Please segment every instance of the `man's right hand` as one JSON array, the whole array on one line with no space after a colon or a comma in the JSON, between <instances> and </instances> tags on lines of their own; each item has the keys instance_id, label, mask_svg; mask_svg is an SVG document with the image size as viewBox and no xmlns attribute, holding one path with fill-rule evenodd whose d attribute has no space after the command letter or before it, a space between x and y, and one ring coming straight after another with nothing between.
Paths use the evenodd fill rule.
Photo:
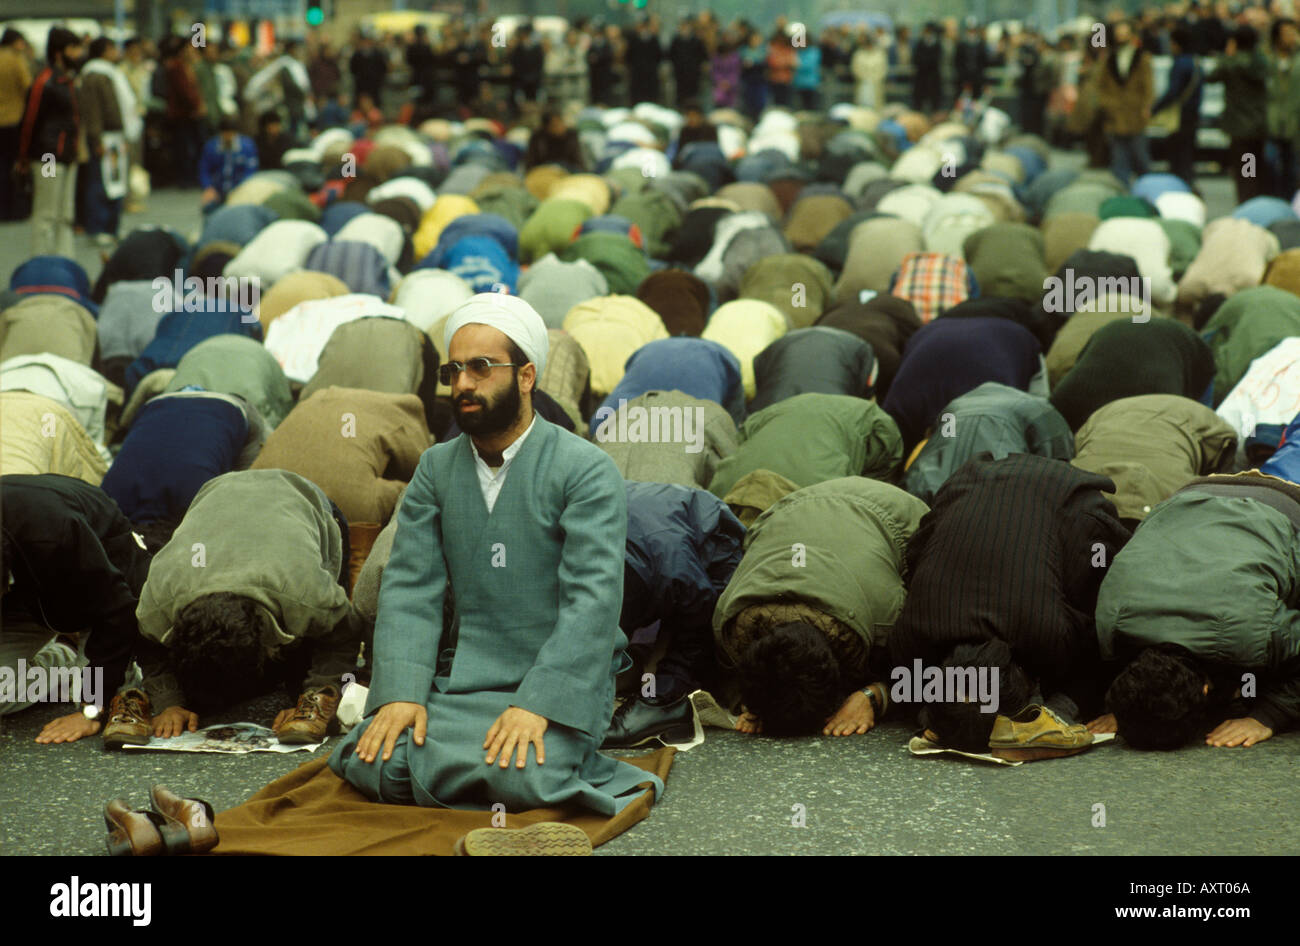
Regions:
<instances>
[{"instance_id":1,"label":"man's right hand","mask_svg":"<svg viewBox=\"0 0 1300 946\"><path fill-rule=\"evenodd\" d=\"M166 709L161 713L154 716L152 720L154 735L163 738L168 738L181 735L185 730L192 732L197 731L199 716L181 706L177 705Z\"/></svg>"},{"instance_id":2,"label":"man's right hand","mask_svg":"<svg viewBox=\"0 0 1300 946\"><path fill-rule=\"evenodd\" d=\"M416 745L423 746L427 729L427 708L422 704L407 702L392 702L381 707L354 748L354 753L367 763L373 762L382 747L382 761L389 761L396 742L401 733L409 727L414 726L414 740Z\"/></svg>"}]
</instances>

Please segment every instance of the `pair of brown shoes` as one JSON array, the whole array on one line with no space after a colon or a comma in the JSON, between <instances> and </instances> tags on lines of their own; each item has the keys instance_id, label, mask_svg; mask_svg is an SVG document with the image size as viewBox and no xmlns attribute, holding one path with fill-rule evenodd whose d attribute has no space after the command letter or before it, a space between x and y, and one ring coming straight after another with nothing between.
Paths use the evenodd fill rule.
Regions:
<instances>
[{"instance_id":1,"label":"pair of brown shoes","mask_svg":"<svg viewBox=\"0 0 1300 946\"><path fill-rule=\"evenodd\" d=\"M335 720L340 693L334 686L308 689L300 696L293 714L280 728L277 734L281 744L308 744L322 741L330 732ZM150 742L152 731L152 715L149 697L142 689L129 689L116 694L111 702L103 733L103 741L106 748L118 749L127 744L145 745Z\"/></svg>"},{"instance_id":2,"label":"pair of brown shoes","mask_svg":"<svg viewBox=\"0 0 1300 946\"><path fill-rule=\"evenodd\" d=\"M123 798L114 799L105 806L104 813L108 831L107 846L109 854L115 856L151 856L207 853L218 843L214 810L209 803L200 799L181 798L160 785L154 785L150 792L152 810L134 809Z\"/></svg>"}]
</instances>

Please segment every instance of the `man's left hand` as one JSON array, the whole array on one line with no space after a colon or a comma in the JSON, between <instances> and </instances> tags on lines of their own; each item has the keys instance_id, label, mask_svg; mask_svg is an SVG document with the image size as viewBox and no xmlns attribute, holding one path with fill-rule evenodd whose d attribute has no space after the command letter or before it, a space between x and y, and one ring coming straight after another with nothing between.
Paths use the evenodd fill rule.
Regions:
<instances>
[{"instance_id":1,"label":"man's left hand","mask_svg":"<svg viewBox=\"0 0 1300 946\"><path fill-rule=\"evenodd\" d=\"M1208 745L1221 747L1250 746L1268 739L1273 735L1273 730L1253 718L1227 719L1207 735L1206 740Z\"/></svg>"},{"instance_id":2,"label":"man's left hand","mask_svg":"<svg viewBox=\"0 0 1300 946\"><path fill-rule=\"evenodd\" d=\"M844 702L835 714L827 720L823 733L825 735L841 736L866 733L875 726L874 709L871 699L861 691L854 691Z\"/></svg>"},{"instance_id":3,"label":"man's left hand","mask_svg":"<svg viewBox=\"0 0 1300 946\"><path fill-rule=\"evenodd\" d=\"M499 755L501 768L507 768L511 754L517 750L516 768L524 768L530 743L534 745L537 764L544 764L545 758L543 736L548 724L547 718L517 707L510 707L499 716L487 733L483 746L487 751L486 764L492 765Z\"/></svg>"}]
</instances>

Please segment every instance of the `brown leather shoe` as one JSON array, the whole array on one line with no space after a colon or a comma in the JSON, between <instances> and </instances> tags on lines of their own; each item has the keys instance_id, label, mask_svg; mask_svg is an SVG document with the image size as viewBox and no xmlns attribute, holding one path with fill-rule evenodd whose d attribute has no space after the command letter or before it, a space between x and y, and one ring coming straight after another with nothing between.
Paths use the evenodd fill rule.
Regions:
<instances>
[{"instance_id":1,"label":"brown leather shoe","mask_svg":"<svg viewBox=\"0 0 1300 946\"><path fill-rule=\"evenodd\" d=\"M107 803L104 810L106 826L108 830L107 845L108 853L112 856L156 856L163 853L164 844L158 823L161 819L155 813L132 809L124 799L118 798Z\"/></svg>"},{"instance_id":2,"label":"brown leather shoe","mask_svg":"<svg viewBox=\"0 0 1300 946\"><path fill-rule=\"evenodd\" d=\"M152 731L150 702L146 693L139 689L128 689L120 692L114 696L110 704L108 717L103 732L103 740L105 748L116 749L128 744L144 745L149 743Z\"/></svg>"},{"instance_id":3,"label":"brown leather shoe","mask_svg":"<svg viewBox=\"0 0 1300 946\"><path fill-rule=\"evenodd\" d=\"M169 826L174 828L176 840L168 838L167 854L205 854L218 844L214 810L209 803L200 799L181 798L160 785L154 785L150 792L151 803L154 811L166 819Z\"/></svg>"},{"instance_id":4,"label":"brown leather shoe","mask_svg":"<svg viewBox=\"0 0 1300 946\"><path fill-rule=\"evenodd\" d=\"M309 744L322 741L327 735L335 716L340 696L339 691L332 685L307 690L300 696L293 715L283 723L278 732L278 741L283 744Z\"/></svg>"}]
</instances>

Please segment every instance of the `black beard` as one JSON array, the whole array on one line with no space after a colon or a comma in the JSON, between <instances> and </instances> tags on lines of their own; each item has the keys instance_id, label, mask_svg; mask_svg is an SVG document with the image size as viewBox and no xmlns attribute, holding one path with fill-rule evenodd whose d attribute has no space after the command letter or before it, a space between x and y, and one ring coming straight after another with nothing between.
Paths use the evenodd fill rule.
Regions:
<instances>
[{"instance_id":1,"label":"black beard","mask_svg":"<svg viewBox=\"0 0 1300 946\"><path fill-rule=\"evenodd\" d=\"M490 403L478 396L466 394L458 396L453 406L457 423L461 430L471 435L483 437L488 437L507 431L518 419L522 404L521 393L518 386L517 369L511 369L516 371L512 384L500 396L495 403ZM480 405L480 410L472 413L465 413L460 409L463 403L474 403Z\"/></svg>"}]
</instances>

